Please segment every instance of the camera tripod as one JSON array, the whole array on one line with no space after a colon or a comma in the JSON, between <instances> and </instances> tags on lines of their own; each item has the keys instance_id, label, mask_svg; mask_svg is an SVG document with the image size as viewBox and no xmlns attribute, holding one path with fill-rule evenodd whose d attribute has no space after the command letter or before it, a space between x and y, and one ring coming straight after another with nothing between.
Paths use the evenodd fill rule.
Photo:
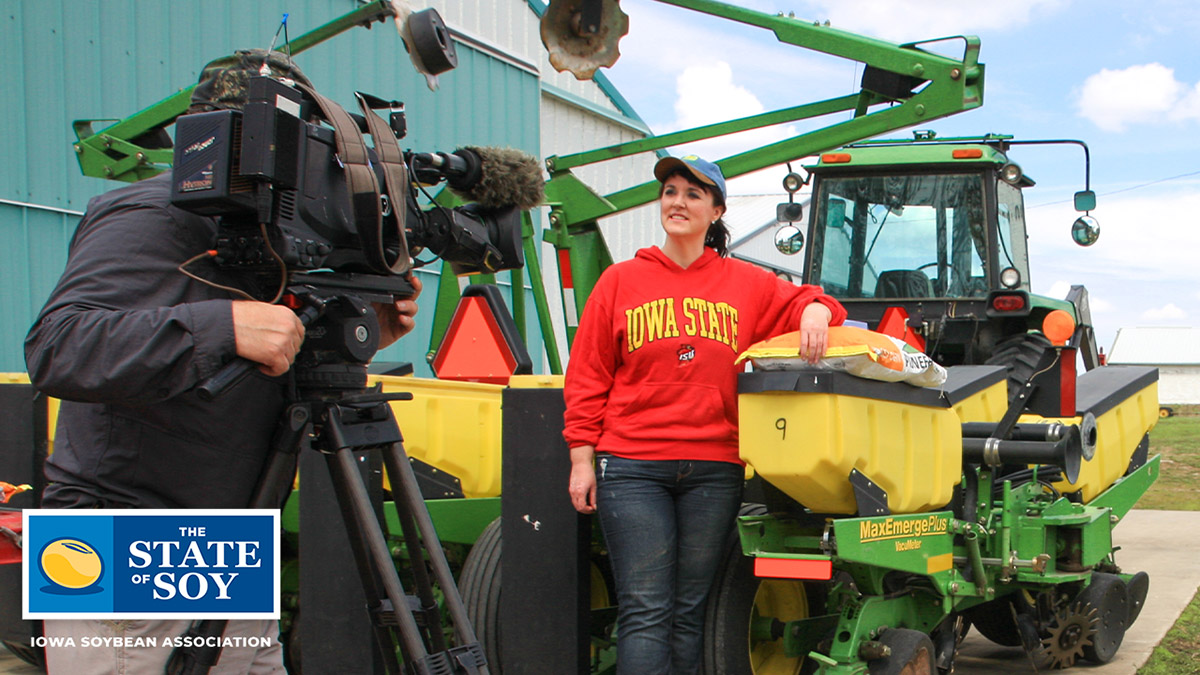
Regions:
<instances>
[{"instance_id":1,"label":"camera tripod","mask_svg":"<svg viewBox=\"0 0 1200 675\"><path fill-rule=\"evenodd\" d=\"M307 449L323 453L363 588L376 644L388 673L402 673L396 647L402 655L404 671L416 675L487 674L486 659L472 627L403 446L402 435L388 402L412 399L411 393L385 394L366 388L366 364L377 347L378 322L368 302L388 293L345 293L344 288L363 282L342 277L320 278L316 289L308 275L302 285L288 290L304 304L298 312L304 325L324 328L307 339L294 368L295 396L282 415L251 507L278 509L289 494L300 453ZM415 587L415 596L407 596L358 467L355 453L379 451L388 474ZM200 675L208 672L220 656L220 647L176 648L166 668L171 675ZM237 381L254 365L246 363L220 373L202 386L214 397ZM436 580L453 625L456 646L448 646L433 585ZM220 636L225 632L226 620L203 620L195 623L187 635Z\"/></svg>"}]
</instances>

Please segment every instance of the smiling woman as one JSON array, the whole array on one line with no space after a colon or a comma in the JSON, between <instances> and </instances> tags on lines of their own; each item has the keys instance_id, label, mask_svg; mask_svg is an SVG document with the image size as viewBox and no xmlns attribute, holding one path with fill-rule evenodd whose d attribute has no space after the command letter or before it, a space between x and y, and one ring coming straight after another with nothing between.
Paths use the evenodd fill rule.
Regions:
<instances>
[{"instance_id":1,"label":"smiling woman","mask_svg":"<svg viewBox=\"0 0 1200 675\"><path fill-rule=\"evenodd\" d=\"M735 359L741 346L799 327L801 357L814 362L825 352L829 325L841 323L846 310L815 286L796 286L747 263L726 257L729 234L722 219L726 209L726 181L719 166L694 156L660 159L653 172L660 183L660 217L665 236L664 245L640 250L634 259L611 266L603 273L588 301L576 337L563 393L567 404L564 435L571 449L570 497L578 512L598 514L613 568L618 607L618 673L696 673L699 665L707 599L741 500L744 466L738 456Z\"/></svg>"}]
</instances>

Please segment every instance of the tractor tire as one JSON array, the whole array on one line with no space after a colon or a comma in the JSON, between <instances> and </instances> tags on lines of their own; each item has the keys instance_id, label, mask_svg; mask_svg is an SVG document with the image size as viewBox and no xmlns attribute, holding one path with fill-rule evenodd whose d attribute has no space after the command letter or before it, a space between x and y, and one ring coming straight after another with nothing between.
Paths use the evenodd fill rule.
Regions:
<instances>
[{"instance_id":1,"label":"tractor tire","mask_svg":"<svg viewBox=\"0 0 1200 675\"><path fill-rule=\"evenodd\" d=\"M973 607L963 612L964 616L979 633L989 640L1001 646L1013 647L1022 646L1020 631L1013 617L1012 609L1017 599L1013 594Z\"/></svg>"},{"instance_id":2,"label":"tractor tire","mask_svg":"<svg viewBox=\"0 0 1200 675\"><path fill-rule=\"evenodd\" d=\"M704 630L703 674L708 675L797 675L810 672L817 664L802 657L789 657L784 653L782 639L773 640L755 639L751 631L756 619L772 618L784 622L811 616L826 592L821 584L774 579L760 579L753 575L753 559L742 554L740 543L735 532L728 542L726 559L719 570L708 600ZM763 505L744 505L738 515L761 515L767 513Z\"/></svg>"},{"instance_id":3,"label":"tractor tire","mask_svg":"<svg viewBox=\"0 0 1200 675\"><path fill-rule=\"evenodd\" d=\"M891 649L891 655L885 658L868 661L868 675L936 675L935 654L933 643L928 635L920 631L900 628L886 630L877 640Z\"/></svg>"},{"instance_id":4,"label":"tractor tire","mask_svg":"<svg viewBox=\"0 0 1200 675\"><path fill-rule=\"evenodd\" d=\"M501 519L497 518L485 528L465 559L459 580L459 587L466 612L484 651L490 674L499 675L503 672L500 650L501 619L500 614L501 572Z\"/></svg>"},{"instance_id":5,"label":"tractor tire","mask_svg":"<svg viewBox=\"0 0 1200 675\"><path fill-rule=\"evenodd\" d=\"M23 642L5 640L1 642L6 649L18 658L28 664L44 670L46 668L45 653L43 648L32 646Z\"/></svg>"},{"instance_id":6,"label":"tractor tire","mask_svg":"<svg viewBox=\"0 0 1200 675\"><path fill-rule=\"evenodd\" d=\"M1022 393L1025 383L1037 372L1043 357L1047 350L1053 349L1052 343L1042 335L1035 333L1026 333L1007 338L999 342L992 354L985 362L989 365L1001 365L1007 368L1008 399L1010 404Z\"/></svg>"},{"instance_id":7,"label":"tractor tire","mask_svg":"<svg viewBox=\"0 0 1200 675\"><path fill-rule=\"evenodd\" d=\"M1099 620L1090 643L1083 646L1083 658L1093 663L1104 664L1115 658L1127 629L1130 612L1129 595L1124 581L1116 575L1097 572L1093 574L1091 582L1080 594L1076 600L1086 609L1093 608L1097 610Z\"/></svg>"}]
</instances>

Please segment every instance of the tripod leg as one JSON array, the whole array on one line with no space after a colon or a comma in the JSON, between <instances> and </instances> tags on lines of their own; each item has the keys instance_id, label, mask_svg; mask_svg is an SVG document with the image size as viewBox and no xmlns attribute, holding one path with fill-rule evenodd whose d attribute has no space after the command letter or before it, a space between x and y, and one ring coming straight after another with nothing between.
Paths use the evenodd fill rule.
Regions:
<instances>
[{"instance_id":1,"label":"tripod leg","mask_svg":"<svg viewBox=\"0 0 1200 675\"><path fill-rule=\"evenodd\" d=\"M442 631L441 617L437 601L433 593L433 588L425 562L423 551L429 548L428 543L420 537L411 510L398 505L396 512L410 560L416 594L420 602L425 625L426 634L431 652L442 652L447 650L445 636ZM399 487L393 484L393 492Z\"/></svg>"},{"instance_id":2,"label":"tripod leg","mask_svg":"<svg viewBox=\"0 0 1200 675\"><path fill-rule=\"evenodd\" d=\"M307 405L294 404L289 407L276 430L268 460L257 485L250 507L256 509L280 509L296 474L297 457L304 437L310 428L311 411ZM206 675L219 659L222 647L175 647L165 668L168 675ZM206 619L193 623L186 635L190 637L221 637L227 628L227 619Z\"/></svg>"},{"instance_id":3,"label":"tripod leg","mask_svg":"<svg viewBox=\"0 0 1200 675\"><path fill-rule=\"evenodd\" d=\"M423 659L427 654L419 629L407 603L407 599L393 562L382 530L372 508L364 485L358 475L355 460L350 449L343 448L327 456L327 460L352 543L368 600L381 597L371 580L377 579L391 603L401 640L401 646L406 662L414 662ZM381 649L385 652L392 643L387 628L375 623ZM385 663L395 664L395 656L384 653Z\"/></svg>"},{"instance_id":4,"label":"tripod leg","mask_svg":"<svg viewBox=\"0 0 1200 675\"><path fill-rule=\"evenodd\" d=\"M446 605L454 625L455 633L459 644L468 645L478 642L446 559L427 509L422 498L410 464L401 442L395 442L385 449L383 455L384 463L391 481L398 512L403 508L416 520L437 581L443 592ZM487 674L488 670L485 665L479 669L479 673Z\"/></svg>"}]
</instances>

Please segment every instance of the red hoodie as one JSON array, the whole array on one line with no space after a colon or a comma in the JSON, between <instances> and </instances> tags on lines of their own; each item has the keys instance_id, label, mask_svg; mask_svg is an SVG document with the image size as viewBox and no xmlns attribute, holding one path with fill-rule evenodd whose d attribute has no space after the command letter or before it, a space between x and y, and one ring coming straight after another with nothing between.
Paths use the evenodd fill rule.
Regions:
<instances>
[{"instance_id":1,"label":"red hoodie","mask_svg":"<svg viewBox=\"0 0 1200 675\"><path fill-rule=\"evenodd\" d=\"M812 285L796 286L746 262L718 256L710 247L685 270L656 247L639 250L634 259L610 266L601 276L587 302L575 339L565 381L566 413L564 435L569 447L593 445L596 451L629 458L659 460L687 459L725 461L741 464L738 457L737 407L735 358L753 343L780 333L798 329L802 311L810 302L821 302L832 311L831 325L841 324L847 314L841 304Z\"/></svg>"}]
</instances>

